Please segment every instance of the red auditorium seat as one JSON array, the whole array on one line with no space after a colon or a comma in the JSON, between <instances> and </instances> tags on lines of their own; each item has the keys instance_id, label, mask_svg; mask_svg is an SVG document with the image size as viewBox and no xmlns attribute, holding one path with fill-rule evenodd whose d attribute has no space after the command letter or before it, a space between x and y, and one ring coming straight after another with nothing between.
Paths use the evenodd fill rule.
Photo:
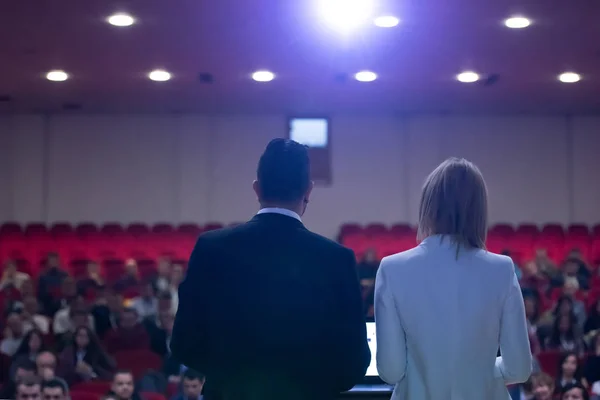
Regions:
<instances>
[{"instance_id":1,"label":"red auditorium seat","mask_svg":"<svg viewBox=\"0 0 600 400\"><path fill-rule=\"evenodd\" d=\"M540 233L541 236L552 237L564 237L565 233L562 226L560 224L552 223L551 224L547 224L543 226L542 230Z\"/></svg>"},{"instance_id":2,"label":"red auditorium seat","mask_svg":"<svg viewBox=\"0 0 600 400\"><path fill-rule=\"evenodd\" d=\"M141 397L146 400L166 400L165 396L159 393L151 392L141 392Z\"/></svg>"},{"instance_id":3,"label":"red auditorium seat","mask_svg":"<svg viewBox=\"0 0 600 400\"><path fill-rule=\"evenodd\" d=\"M153 226L151 231L154 233L163 234L170 234L175 231L174 230L173 226L167 223L158 223Z\"/></svg>"},{"instance_id":4,"label":"red auditorium seat","mask_svg":"<svg viewBox=\"0 0 600 400\"><path fill-rule=\"evenodd\" d=\"M381 223L374 223L367 225L363 231L366 235L371 236L383 235L388 233L389 231L385 224Z\"/></svg>"},{"instance_id":5,"label":"red auditorium seat","mask_svg":"<svg viewBox=\"0 0 600 400\"><path fill-rule=\"evenodd\" d=\"M538 356L538 360L541 370L550 375L551 376L556 376L558 371L558 365L561 354L559 351L542 351Z\"/></svg>"},{"instance_id":6,"label":"red auditorium seat","mask_svg":"<svg viewBox=\"0 0 600 400\"><path fill-rule=\"evenodd\" d=\"M392 225L390 229L390 233L392 236L396 236L401 235L399 236L410 235L416 235L415 229L410 225L408 224L398 223L393 225Z\"/></svg>"},{"instance_id":7,"label":"red auditorium seat","mask_svg":"<svg viewBox=\"0 0 600 400\"><path fill-rule=\"evenodd\" d=\"M190 223L186 223L188 224L182 224L178 226L177 231L180 233L193 235L198 236L202 231L202 229L196 224Z\"/></svg>"},{"instance_id":8,"label":"red auditorium seat","mask_svg":"<svg viewBox=\"0 0 600 400\"><path fill-rule=\"evenodd\" d=\"M514 227L512 225L506 224L496 224L489 230L488 234L496 235L496 236L500 237L507 238L511 236L515 233Z\"/></svg>"},{"instance_id":9,"label":"red auditorium seat","mask_svg":"<svg viewBox=\"0 0 600 400\"><path fill-rule=\"evenodd\" d=\"M124 230L121 224L112 222L111 223L107 223L102 226L99 232L109 235L113 235L120 234L124 232Z\"/></svg>"},{"instance_id":10,"label":"red auditorium seat","mask_svg":"<svg viewBox=\"0 0 600 400\"><path fill-rule=\"evenodd\" d=\"M211 223L207 223L204 227L204 231L210 231L219 229L223 228L223 225L219 223L213 222L209 222Z\"/></svg>"},{"instance_id":11,"label":"red auditorium seat","mask_svg":"<svg viewBox=\"0 0 600 400\"><path fill-rule=\"evenodd\" d=\"M597 237L592 240L591 246L590 257L590 262L591 262L596 265L600 265L600 237Z\"/></svg>"},{"instance_id":12,"label":"red auditorium seat","mask_svg":"<svg viewBox=\"0 0 600 400\"><path fill-rule=\"evenodd\" d=\"M354 234L362 232L362 228L359 224L355 223L346 223L341 226L340 231L340 239L349 234Z\"/></svg>"},{"instance_id":13,"label":"red auditorium seat","mask_svg":"<svg viewBox=\"0 0 600 400\"><path fill-rule=\"evenodd\" d=\"M592 227L592 236L595 237L600 237L600 224L597 224Z\"/></svg>"},{"instance_id":14,"label":"red auditorium seat","mask_svg":"<svg viewBox=\"0 0 600 400\"><path fill-rule=\"evenodd\" d=\"M589 232L589 227L583 224L570 224L567 230L567 235L578 236L582 236L589 237L590 231Z\"/></svg>"},{"instance_id":15,"label":"red auditorium seat","mask_svg":"<svg viewBox=\"0 0 600 400\"><path fill-rule=\"evenodd\" d=\"M129 350L127 351L120 351L114 354L114 357L117 363L118 368L132 371L135 378L138 379L148 370L152 370L159 371L162 364L162 358L150 350Z\"/></svg>"},{"instance_id":16,"label":"red auditorium seat","mask_svg":"<svg viewBox=\"0 0 600 400\"><path fill-rule=\"evenodd\" d=\"M59 236L72 233L74 231L72 225L66 222L60 222L58 223L54 223L50 229L50 233L55 236Z\"/></svg>"},{"instance_id":17,"label":"red auditorium seat","mask_svg":"<svg viewBox=\"0 0 600 400\"><path fill-rule=\"evenodd\" d=\"M79 235L83 236L91 234L98 233L99 231L98 227L95 224L91 223L81 223L75 228L75 232Z\"/></svg>"},{"instance_id":18,"label":"red auditorium seat","mask_svg":"<svg viewBox=\"0 0 600 400\"><path fill-rule=\"evenodd\" d=\"M20 224L16 222L6 222L0 226L0 236L2 236L14 234L18 234L22 233L22 229Z\"/></svg>"},{"instance_id":19,"label":"red auditorium seat","mask_svg":"<svg viewBox=\"0 0 600 400\"><path fill-rule=\"evenodd\" d=\"M41 223L31 223L25 226L25 234L28 235L38 235L45 234L47 233L47 229L45 224Z\"/></svg>"},{"instance_id":20,"label":"red auditorium seat","mask_svg":"<svg viewBox=\"0 0 600 400\"><path fill-rule=\"evenodd\" d=\"M72 390L74 391L91 393L99 395L103 395L107 393L107 392L111 390L111 382L94 380L80 383L73 385Z\"/></svg>"},{"instance_id":21,"label":"red auditorium seat","mask_svg":"<svg viewBox=\"0 0 600 400\"><path fill-rule=\"evenodd\" d=\"M100 394L98 393L94 393L85 391L75 390L71 390L69 394L70 394L70 399L73 400L97 400L101 399L104 395L105 393Z\"/></svg>"},{"instance_id":22,"label":"red auditorium seat","mask_svg":"<svg viewBox=\"0 0 600 400\"><path fill-rule=\"evenodd\" d=\"M141 223L133 223L129 225L128 225L126 229L126 232L132 235L133 235L137 236L146 234L150 232L150 231L149 227L145 224Z\"/></svg>"},{"instance_id":23,"label":"red auditorium seat","mask_svg":"<svg viewBox=\"0 0 600 400\"><path fill-rule=\"evenodd\" d=\"M522 224L517 227L515 234L522 236L526 236L535 238L539 234L539 230L537 226L538 225L530 224Z\"/></svg>"}]
</instances>

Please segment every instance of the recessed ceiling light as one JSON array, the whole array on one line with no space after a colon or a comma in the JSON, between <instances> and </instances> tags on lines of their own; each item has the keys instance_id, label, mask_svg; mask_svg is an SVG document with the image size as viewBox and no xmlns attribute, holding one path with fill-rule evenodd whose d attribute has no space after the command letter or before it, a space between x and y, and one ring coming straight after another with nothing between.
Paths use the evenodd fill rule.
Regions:
<instances>
[{"instance_id":1,"label":"recessed ceiling light","mask_svg":"<svg viewBox=\"0 0 600 400\"><path fill-rule=\"evenodd\" d=\"M514 17L507 18L504 22L505 26L512 29L520 29L525 28L531 25L531 20L525 17L521 16L512 16Z\"/></svg>"},{"instance_id":2,"label":"recessed ceiling light","mask_svg":"<svg viewBox=\"0 0 600 400\"><path fill-rule=\"evenodd\" d=\"M581 80L581 75L574 72L564 72L558 76L558 78L561 82L566 83L575 83Z\"/></svg>"},{"instance_id":3,"label":"recessed ceiling light","mask_svg":"<svg viewBox=\"0 0 600 400\"><path fill-rule=\"evenodd\" d=\"M377 74L373 72L369 71L361 71L357 73L354 76L357 81L364 82L371 82L377 79Z\"/></svg>"},{"instance_id":4,"label":"recessed ceiling light","mask_svg":"<svg viewBox=\"0 0 600 400\"><path fill-rule=\"evenodd\" d=\"M390 15L388 16L382 16L378 17L374 20L374 24L379 27L385 28L389 28L397 26L399 23L399 19L396 17Z\"/></svg>"},{"instance_id":5,"label":"recessed ceiling light","mask_svg":"<svg viewBox=\"0 0 600 400\"><path fill-rule=\"evenodd\" d=\"M275 74L269 71L265 70L259 70L261 71L257 71L252 74L252 79L258 82L267 82L271 81L275 78Z\"/></svg>"},{"instance_id":6,"label":"recessed ceiling light","mask_svg":"<svg viewBox=\"0 0 600 400\"><path fill-rule=\"evenodd\" d=\"M53 71L49 71L46 75L46 78L51 81L57 82L61 82L66 81L69 77L69 76L65 71L59 70L51 70Z\"/></svg>"},{"instance_id":7,"label":"recessed ceiling light","mask_svg":"<svg viewBox=\"0 0 600 400\"><path fill-rule=\"evenodd\" d=\"M478 74L472 71L467 71L459 74L456 77L457 80L464 83L472 83L478 81L480 78Z\"/></svg>"},{"instance_id":8,"label":"recessed ceiling light","mask_svg":"<svg viewBox=\"0 0 600 400\"><path fill-rule=\"evenodd\" d=\"M321 16L325 22L335 30L346 33L368 22L372 19L374 0L319 0L319 9Z\"/></svg>"},{"instance_id":9,"label":"recessed ceiling light","mask_svg":"<svg viewBox=\"0 0 600 400\"><path fill-rule=\"evenodd\" d=\"M107 18L107 22L112 25L114 26L121 27L127 27L133 25L135 22L135 20L131 15L123 13L116 13L118 14L114 14Z\"/></svg>"},{"instance_id":10,"label":"recessed ceiling light","mask_svg":"<svg viewBox=\"0 0 600 400\"><path fill-rule=\"evenodd\" d=\"M152 81L162 82L167 81L171 79L171 74L167 71L159 69L152 71L148 74L149 79L154 80Z\"/></svg>"}]
</instances>

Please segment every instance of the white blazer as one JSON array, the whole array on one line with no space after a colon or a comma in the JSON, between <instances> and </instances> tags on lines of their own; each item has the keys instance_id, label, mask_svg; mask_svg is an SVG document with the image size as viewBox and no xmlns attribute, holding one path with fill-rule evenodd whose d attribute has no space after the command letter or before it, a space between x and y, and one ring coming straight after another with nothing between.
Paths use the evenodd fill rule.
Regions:
<instances>
[{"instance_id":1,"label":"white blazer","mask_svg":"<svg viewBox=\"0 0 600 400\"><path fill-rule=\"evenodd\" d=\"M414 249L384 258L377 273L375 291L375 311L377 348L376 357L379 374L384 381L395 386L392 400L510 400L506 385L526 381L531 373L532 361L523 299L512 260L508 257L490 253L484 250L461 250L457 260L456 247L447 236L430 236ZM499 347L503 356L496 358Z\"/></svg>"}]
</instances>

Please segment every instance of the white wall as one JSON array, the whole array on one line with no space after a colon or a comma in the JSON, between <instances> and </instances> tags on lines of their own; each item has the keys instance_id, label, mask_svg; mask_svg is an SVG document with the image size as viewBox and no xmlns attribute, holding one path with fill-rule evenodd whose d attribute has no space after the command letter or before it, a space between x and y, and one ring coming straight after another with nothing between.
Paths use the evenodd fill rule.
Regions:
<instances>
[{"instance_id":1,"label":"white wall","mask_svg":"<svg viewBox=\"0 0 600 400\"><path fill-rule=\"evenodd\" d=\"M13 220L21 222L41 221L146 222L233 222L247 220L256 210L257 204L251 188L257 161L268 140L285 134L286 116L121 115L97 116L24 116L0 117L0 221ZM529 116L355 116L332 116L332 153L333 185L316 189L305 219L311 229L333 237L342 222L415 222L420 188L424 178L440 161L449 156L466 157L479 165L489 185L491 222L600 223L600 117Z\"/></svg>"}]
</instances>

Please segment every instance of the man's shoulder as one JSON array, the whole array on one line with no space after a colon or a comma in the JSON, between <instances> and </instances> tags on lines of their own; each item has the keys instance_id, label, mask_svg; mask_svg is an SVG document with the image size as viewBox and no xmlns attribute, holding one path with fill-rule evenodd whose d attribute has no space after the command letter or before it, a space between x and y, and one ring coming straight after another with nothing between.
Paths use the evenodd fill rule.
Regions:
<instances>
[{"instance_id":1,"label":"man's shoulder","mask_svg":"<svg viewBox=\"0 0 600 400\"><path fill-rule=\"evenodd\" d=\"M353 253L349 248L345 247L339 243L326 237L311 231L307 229L303 232L306 241L310 244L321 247L323 249L325 249L342 254L346 254Z\"/></svg>"}]
</instances>

